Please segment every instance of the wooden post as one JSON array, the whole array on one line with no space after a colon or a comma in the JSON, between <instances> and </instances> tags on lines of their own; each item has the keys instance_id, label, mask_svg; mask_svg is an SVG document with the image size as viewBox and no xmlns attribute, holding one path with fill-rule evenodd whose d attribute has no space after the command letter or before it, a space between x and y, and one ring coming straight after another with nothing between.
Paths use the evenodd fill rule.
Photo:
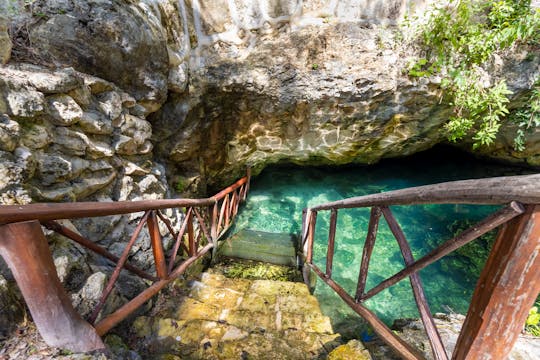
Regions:
<instances>
[{"instance_id":1,"label":"wooden post","mask_svg":"<svg viewBox=\"0 0 540 360\"><path fill-rule=\"evenodd\" d=\"M49 346L65 348L75 352L86 352L105 348L104 344L93 327L85 321L81 317L74 309L58 278L49 247L38 220L14 223L0 226L0 254L4 259L11 270L28 306L34 321L43 339Z\"/></svg>"},{"instance_id":2,"label":"wooden post","mask_svg":"<svg viewBox=\"0 0 540 360\"><path fill-rule=\"evenodd\" d=\"M336 208L331 210L330 223L328 241L328 245L326 261L326 276L331 279L332 274L333 260L335 244L335 239L337 220L337 212Z\"/></svg>"},{"instance_id":3,"label":"wooden post","mask_svg":"<svg viewBox=\"0 0 540 360\"><path fill-rule=\"evenodd\" d=\"M439 360L447 360L448 358L441 338L429 308L421 280L418 271L410 275L410 281L414 296L419 312L422 321L431 346L434 359ZM400 248L406 266L410 266L415 261L410 247L404 233L392 213L389 207L383 206L381 210Z\"/></svg>"},{"instance_id":4,"label":"wooden post","mask_svg":"<svg viewBox=\"0 0 540 360\"><path fill-rule=\"evenodd\" d=\"M511 351L515 342L525 323L528 313L540 291L540 278L538 274L540 270L540 205L528 205L525 213L506 224L499 234L476 287L468 313L456 345L456 349L453 355L454 360L471 359L479 360L488 359L505 359Z\"/></svg>"},{"instance_id":5,"label":"wooden post","mask_svg":"<svg viewBox=\"0 0 540 360\"><path fill-rule=\"evenodd\" d=\"M164 252L163 245L156 214L157 210L152 210L148 218L148 231L149 231L155 264L156 272L157 277L162 280L167 278L168 276L167 266Z\"/></svg>"},{"instance_id":6,"label":"wooden post","mask_svg":"<svg viewBox=\"0 0 540 360\"><path fill-rule=\"evenodd\" d=\"M195 256L197 250L195 242L194 228L193 223L193 214L194 213L190 212L187 215L188 219L187 220L188 245L188 250L189 256Z\"/></svg>"},{"instance_id":7,"label":"wooden post","mask_svg":"<svg viewBox=\"0 0 540 360\"><path fill-rule=\"evenodd\" d=\"M365 291L369 267L370 260L375 243L378 230L379 220L381 215L381 211L379 207L372 207L370 214L370 217L368 229L362 255L361 265L360 267L356 293L355 297L355 301L358 302L360 301Z\"/></svg>"}]
</instances>

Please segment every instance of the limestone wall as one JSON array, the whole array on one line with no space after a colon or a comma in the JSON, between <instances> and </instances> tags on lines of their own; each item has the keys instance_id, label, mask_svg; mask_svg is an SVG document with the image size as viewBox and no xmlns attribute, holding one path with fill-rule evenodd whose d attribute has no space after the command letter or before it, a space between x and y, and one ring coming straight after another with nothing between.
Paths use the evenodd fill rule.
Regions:
<instances>
[{"instance_id":1,"label":"limestone wall","mask_svg":"<svg viewBox=\"0 0 540 360\"><path fill-rule=\"evenodd\" d=\"M131 96L110 82L75 71L69 68L55 71L36 66L20 64L0 67L0 166L4 175L0 181L1 200L3 204L23 204L32 201L74 201L86 199L94 199L104 201L141 199L145 197L162 197L167 190L158 178L164 173L153 161L152 128L149 122L145 120L145 109Z\"/></svg>"}]
</instances>

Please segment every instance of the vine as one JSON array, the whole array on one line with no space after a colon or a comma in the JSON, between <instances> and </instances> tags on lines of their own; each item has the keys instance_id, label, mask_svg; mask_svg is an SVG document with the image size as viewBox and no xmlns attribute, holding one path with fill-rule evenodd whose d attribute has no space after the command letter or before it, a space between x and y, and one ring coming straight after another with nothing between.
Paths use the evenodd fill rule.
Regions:
<instances>
[{"instance_id":1,"label":"vine","mask_svg":"<svg viewBox=\"0 0 540 360\"><path fill-rule=\"evenodd\" d=\"M474 148L489 145L493 143L503 120L510 114L507 106L511 93L504 78L492 84L483 81L483 67L496 53L519 45L536 44L540 41L540 10L531 9L529 0L503 0L499 1L473 0L450 0L449 6L432 9L425 22L421 23L413 30L417 35L416 39L425 53L423 57L417 59L409 64L408 75L415 77L438 75L442 78L441 85L454 112L444 127L448 139L454 143L468 136L472 136ZM518 126L514 148L519 151L524 149L525 132L539 125L538 110L539 104L513 113L512 119ZM407 22L408 27L413 23Z\"/></svg>"}]
</instances>

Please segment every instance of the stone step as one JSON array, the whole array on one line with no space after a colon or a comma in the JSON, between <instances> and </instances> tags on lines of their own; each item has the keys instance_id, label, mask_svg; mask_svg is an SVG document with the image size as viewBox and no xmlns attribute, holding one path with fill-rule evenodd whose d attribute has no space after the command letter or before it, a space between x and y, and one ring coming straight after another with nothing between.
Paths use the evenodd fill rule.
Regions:
<instances>
[{"instance_id":1,"label":"stone step","mask_svg":"<svg viewBox=\"0 0 540 360\"><path fill-rule=\"evenodd\" d=\"M294 235L285 233L271 233L245 229L240 231L221 243L218 252L219 256L225 257L260 261L273 264L297 267L296 248L296 240Z\"/></svg>"},{"instance_id":2,"label":"stone step","mask_svg":"<svg viewBox=\"0 0 540 360\"><path fill-rule=\"evenodd\" d=\"M301 359L325 358L331 350L340 345L340 335L334 334L329 318L322 314L317 300L303 283L287 281L232 279L213 269L209 271L201 274L199 280L190 282L185 295L177 298L175 308L164 312L158 316L143 316L136 319L133 325L133 329L141 344L157 359Z\"/></svg>"}]
</instances>

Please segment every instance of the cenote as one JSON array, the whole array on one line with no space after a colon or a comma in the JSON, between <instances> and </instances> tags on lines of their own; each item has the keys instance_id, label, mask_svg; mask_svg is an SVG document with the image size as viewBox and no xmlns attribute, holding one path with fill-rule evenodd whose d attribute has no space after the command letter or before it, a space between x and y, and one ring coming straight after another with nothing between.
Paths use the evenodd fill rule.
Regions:
<instances>
[{"instance_id":1,"label":"cenote","mask_svg":"<svg viewBox=\"0 0 540 360\"><path fill-rule=\"evenodd\" d=\"M300 234L302 211L305 207L350 197L415 186L453 180L522 174L527 171L514 167L480 161L466 154L444 147L440 147L405 159L387 160L372 166L320 167L304 167L288 165L273 166L265 169L259 176L253 178L250 193L233 230L248 229L268 232ZM432 312L449 312L466 313L476 283L495 235L493 231L422 270L420 274ZM452 205L394 206L392 209L410 243L414 256L418 258L495 210L494 206ZM369 222L369 209L348 209L339 211L334 262L333 278L352 295L355 291L363 247ZM366 305L390 326L395 319L419 317L409 281L405 279L367 301ZM366 290L403 268L403 260L398 246L385 221L381 219L371 262ZM336 330L345 333L357 327L360 317L353 313L333 291L322 282L318 281L315 291L324 313L331 318ZM324 268L330 212L320 212L317 221L314 259L320 268Z\"/></svg>"}]
</instances>

